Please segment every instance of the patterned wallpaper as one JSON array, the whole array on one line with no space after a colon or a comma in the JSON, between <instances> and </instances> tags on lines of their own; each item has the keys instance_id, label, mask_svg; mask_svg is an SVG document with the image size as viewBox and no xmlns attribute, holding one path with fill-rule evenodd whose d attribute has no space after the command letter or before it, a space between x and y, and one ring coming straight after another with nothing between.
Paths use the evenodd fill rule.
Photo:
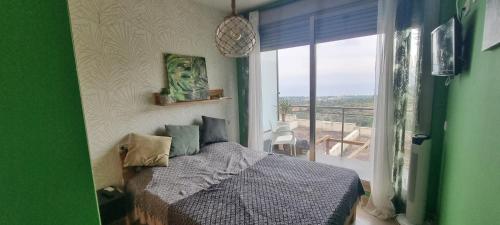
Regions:
<instances>
[{"instance_id":1,"label":"patterned wallpaper","mask_svg":"<svg viewBox=\"0 0 500 225\"><path fill-rule=\"evenodd\" d=\"M162 130L164 124L191 124L203 115L228 119L228 129L231 140L237 141L238 137L236 68L234 60L221 56L215 46L214 33L217 25L222 21L225 14L189 0L69 0L69 6L79 80L90 152L96 188L119 184L121 177L120 163L116 146L125 135L131 132L148 133L152 134ZM165 86L165 71L162 54L166 52L206 57L208 75L210 88L223 88L227 96L232 96L233 100L220 103L195 104L191 106L179 106L163 107L153 105L152 94Z\"/></svg>"}]
</instances>

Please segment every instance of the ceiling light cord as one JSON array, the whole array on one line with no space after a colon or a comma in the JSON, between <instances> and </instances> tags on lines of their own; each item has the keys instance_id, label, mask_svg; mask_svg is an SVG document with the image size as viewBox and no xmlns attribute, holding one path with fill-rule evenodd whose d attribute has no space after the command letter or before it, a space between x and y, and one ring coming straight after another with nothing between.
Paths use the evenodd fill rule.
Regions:
<instances>
[{"instance_id":1,"label":"ceiling light cord","mask_svg":"<svg viewBox=\"0 0 500 225\"><path fill-rule=\"evenodd\" d=\"M235 16L236 14L236 9L235 0L231 0L232 15Z\"/></svg>"}]
</instances>

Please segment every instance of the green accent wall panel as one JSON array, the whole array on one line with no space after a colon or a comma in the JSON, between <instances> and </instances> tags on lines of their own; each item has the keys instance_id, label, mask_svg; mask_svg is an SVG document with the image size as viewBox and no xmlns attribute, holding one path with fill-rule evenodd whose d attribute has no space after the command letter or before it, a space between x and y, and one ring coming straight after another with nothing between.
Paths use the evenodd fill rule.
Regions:
<instances>
[{"instance_id":1,"label":"green accent wall panel","mask_svg":"<svg viewBox=\"0 0 500 225\"><path fill-rule=\"evenodd\" d=\"M472 13L464 18L465 52L466 60L465 71L453 81L448 91L439 91L434 99L446 97L446 114L447 128L444 135L442 154L442 167L440 195L438 206L439 225L448 225L500 224L500 207L498 193L500 189L500 103L500 46L485 52L481 51L483 36L485 1L481 0L474 4ZM455 0L443 0L441 15L442 22L454 15ZM447 87L441 86L436 88L444 89Z\"/></svg>"},{"instance_id":2,"label":"green accent wall panel","mask_svg":"<svg viewBox=\"0 0 500 225\"><path fill-rule=\"evenodd\" d=\"M238 94L239 126L240 140L240 144L245 145L243 146L248 146L248 123L249 119L248 110L248 103L249 81L249 65L248 57L244 57L236 59L237 69L237 74Z\"/></svg>"},{"instance_id":3,"label":"green accent wall panel","mask_svg":"<svg viewBox=\"0 0 500 225\"><path fill-rule=\"evenodd\" d=\"M432 106L431 136L433 140L432 145L430 161L428 191L427 207L428 217L435 220L437 215L440 203L439 194L441 181L443 145L444 133L444 123L446 119L447 102L448 94L448 89L445 85L446 79L445 77L434 77L435 82L434 85L434 94ZM440 24L444 23L451 18L451 16L455 14L455 1L451 0L442 0L440 3L440 15L439 22Z\"/></svg>"},{"instance_id":4,"label":"green accent wall panel","mask_svg":"<svg viewBox=\"0 0 500 225\"><path fill-rule=\"evenodd\" d=\"M0 224L4 225L98 225L99 220L86 137L72 44L67 4L65 0L1 0L0 5L0 161Z\"/></svg>"}]
</instances>

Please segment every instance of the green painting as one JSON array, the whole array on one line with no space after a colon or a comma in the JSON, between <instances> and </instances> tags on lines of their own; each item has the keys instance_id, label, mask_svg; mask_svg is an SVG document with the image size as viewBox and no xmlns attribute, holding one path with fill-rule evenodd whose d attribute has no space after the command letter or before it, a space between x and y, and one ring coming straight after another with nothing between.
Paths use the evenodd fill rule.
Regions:
<instances>
[{"instance_id":1,"label":"green painting","mask_svg":"<svg viewBox=\"0 0 500 225\"><path fill-rule=\"evenodd\" d=\"M189 56L174 54L164 54L167 74L167 80L168 94L173 101L192 101L208 99L208 89L209 91L205 58L201 57Z\"/></svg>"}]
</instances>

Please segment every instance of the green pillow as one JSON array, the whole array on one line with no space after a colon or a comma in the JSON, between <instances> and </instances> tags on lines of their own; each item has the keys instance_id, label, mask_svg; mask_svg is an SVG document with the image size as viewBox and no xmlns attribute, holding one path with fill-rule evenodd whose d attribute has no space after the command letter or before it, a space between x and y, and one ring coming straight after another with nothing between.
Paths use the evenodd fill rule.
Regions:
<instances>
[{"instance_id":1,"label":"green pillow","mask_svg":"<svg viewBox=\"0 0 500 225\"><path fill-rule=\"evenodd\" d=\"M165 125L167 137L168 136L172 137L172 142L169 157L171 158L177 156L187 155L191 155L199 153L200 149L199 144L199 127L194 125L185 126Z\"/></svg>"}]
</instances>

